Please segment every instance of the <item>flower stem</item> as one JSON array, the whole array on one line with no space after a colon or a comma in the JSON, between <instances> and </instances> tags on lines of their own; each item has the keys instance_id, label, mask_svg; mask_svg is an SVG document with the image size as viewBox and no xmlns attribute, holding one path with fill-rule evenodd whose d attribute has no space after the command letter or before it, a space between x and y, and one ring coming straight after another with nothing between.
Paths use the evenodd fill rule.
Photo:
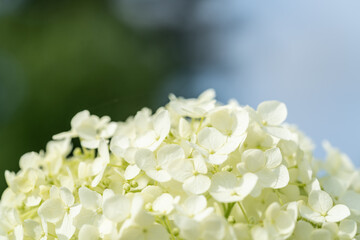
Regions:
<instances>
[{"instance_id":1,"label":"flower stem","mask_svg":"<svg viewBox=\"0 0 360 240\"><path fill-rule=\"evenodd\" d=\"M274 191L276 194L278 198L281 205L285 205L284 204L281 198L279 191L276 189Z\"/></svg>"},{"instance_id":2,"label":"flower stem","mask_svg":"<svg viewBox=\"0 0 360 240\"><path fill-rule=\"evenodd\" d=\"M167 217L165 216L163 216L162 219L163 223L165 226L170 235L172 240L175 240L176 239L172 231L171 225Z\"/></svg>"},{"instance_id":3,"label":"flower stem","mask_svg":"<svg viewBox=\"0 0 360 240\"><path fill-rule=\"evenodd\" d=\"M225 208L224 216L226 219L230 216L233 206L234 208L235 203L236 202L231 202L233 203L229 203L227 206L227 208Z\"/></svg>"},{"instance_id":4,"label":"flower stem","mask_svg":"<svg viewBox=\"0 0 360 240\"><path fill-rule=\"evenodd\" d=\"M238 202L237 202L243 214L245 219L246 219L247 223L250 224L250 222L245 210L240 201Z\"/></svg>"}]
</instances>

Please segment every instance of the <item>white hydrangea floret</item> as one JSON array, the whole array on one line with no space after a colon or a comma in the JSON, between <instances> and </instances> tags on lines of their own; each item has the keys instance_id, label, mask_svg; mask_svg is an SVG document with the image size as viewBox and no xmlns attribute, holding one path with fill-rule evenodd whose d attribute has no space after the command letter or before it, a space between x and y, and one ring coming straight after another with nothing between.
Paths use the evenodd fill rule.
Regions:
<instances>
[{"instance_id":1,"label":"white hydrangea floret","mask_svg":"<svg viewBox=\"0 0 360 240\"><path fill-rule=\"evenodd\" d=\"M215 101L215 90L209 89L196 98L188 99L171 95L169 103L153 112L148 108L143 108L125 121L115 123L107 116L99 117L86 110L80 112L73 117L70 130L56 135L43 151L26 153L20 159L18 172L5 171L5 179L8 187L2 194L0 204L0 240L74 240L132 240L189 240L198 239L221 240L243 239L284 240L319 240L352 240L360 239L360 172L346 155L325 142L324 147L327 153L325 161L320 161L313 156L314 144L294 126L286 123L287 109L284 103L277 101L267 101L260 103L256 109L249 106L242 106L232 99L227 105Z\"/></svg>"}]
</instances>

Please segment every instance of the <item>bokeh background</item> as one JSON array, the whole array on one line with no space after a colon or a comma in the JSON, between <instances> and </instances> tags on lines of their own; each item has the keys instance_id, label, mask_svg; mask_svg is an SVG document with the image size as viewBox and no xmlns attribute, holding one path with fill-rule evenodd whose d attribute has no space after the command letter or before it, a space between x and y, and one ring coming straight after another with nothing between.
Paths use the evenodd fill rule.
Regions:
<instances>
[{"instance_id":1,"label":"bokeh background","mask_svg":"<svg viewBox=\"0 0 360 240\"><path fill-rule=\"evenodd\" d=\"M256 107L261 101L274 99L286 102L289 111L288 122L294 123L314 140L317 147L315 153L316 157L325 157L320 144L326 139L349 155L356 165L360 165L359 137L360 133L360 14L360 2L356 0L341 1L329 0L268 1L204 0L65 0L61 1L41 0L0 0L0 172L7 170L18 171L18 159L25 152L42 150L54 134L69 129L72 116L85 108L95 114L111 116L115 120L123 120L145 106L154 109L166 103L169 92L188 97L194 97L209 87L217 91L218 99L225 103L231 98L237 99L240 104ZM0 177L0 191L5 187L4 177Z\"/></svg>"}]
</instances>

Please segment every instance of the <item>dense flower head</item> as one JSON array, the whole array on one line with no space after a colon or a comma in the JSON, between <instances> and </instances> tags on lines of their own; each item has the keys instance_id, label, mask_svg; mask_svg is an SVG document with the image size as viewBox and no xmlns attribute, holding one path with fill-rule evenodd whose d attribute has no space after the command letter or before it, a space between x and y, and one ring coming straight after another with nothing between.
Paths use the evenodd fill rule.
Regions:
<instances>
[{"instance_id":1,"label":"dense flower head","mask_svg":"<svg viewBox=\"0 0 360 240\"><path fill-rule=\"evenodd\" d=\"M267 101L260 103L256 109L239 105L234 99L226 105L216 102L214 90L207 90L197 98L187 99L170 95L170 102L153 113L146 107L124 122L114 122L107 116L99 118L85 110L75 115L69 131L55 135L46 147L46 151L25 153L20 160L20 169L17 173L6 171L5 176L8 187L2 195L0 206L0 240L57 239L64 240L77 239L82 240L113 239L140 240L253 239L267 240L296 239L360 239L358 226L360 222L360 171L355 169L348 157L327 143L323 144L328 154L326 160L321 161L314 159L312 142L294 126L284 123L288 114L285 104L277 101ZM73 147L75 137L81 141L79 147Z\"/></svg>"}]
</instances>

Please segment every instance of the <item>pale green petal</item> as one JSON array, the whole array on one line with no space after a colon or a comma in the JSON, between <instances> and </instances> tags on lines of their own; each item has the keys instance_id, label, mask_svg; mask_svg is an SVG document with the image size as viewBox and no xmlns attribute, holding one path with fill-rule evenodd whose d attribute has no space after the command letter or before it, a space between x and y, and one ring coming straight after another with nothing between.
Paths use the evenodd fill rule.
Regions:
<instances>
[{"instance_id":1,"label":"pale green petal","mask_svg":"<svg viewBox=\"0 0 360 240\"><path fill-rule=\"evenodd\" d=\"M185 200L184 205L185 208L187 213L190 215L195 215L205 209L207 205L207 201L205 197L202 195L192 195Z\"/></svg>"},{"instance_id":2,"label":"pale green petal","mask_svg":"<svg viewBox=\"0 0 360 240\"><path fill-rule=\"evenodd\" d=\"M349 190L340 198L340 202L346 205L347 206L353 211L357 214L360 214L360 194L354 191L350 190Z\"/></svg>"},{"instance_id":3,"label":"pale green petal","mask_svg":"<svg viewBox=\"0 0 360 240\"><path fill-rule=\"evenodd\" d=\"M236 127L234 132L233 133L233 134L240 135L244 133L247 129L250 121L248 112L244 111L241 111L236 113Z\"/></svg>"},{"instance_id":4,"label":"pale green petal","mask_svg":"<svg viewBox=\"0 0 360 240\"><path fill-rule=\"evenodd\" d=\"M191 134L191 126L189 122L185 119L182 116L179 121L179 128L178 126L179 135L183 138L188 138Z\"/></svg>"},{"instance_id":5,"label":"pale green petal","mask_svg":"<svg viewBox=\"0 0 360 240\"><path fill-rule=\"evenodd\" d=\"M99 146L98 150L99 152L100 157L104 159L105 162L108 162L110 158L109 153L109 149L108 145L105 140L101 140Z\"/></svg>"},{"instance_id":6,"label":"pale green petal","mask_svg":"<svg viewBox=\"0 0 360 240\"><path fill-rule=\"evenodd\" d=\"M250 172L256 172L260 170L265 166L266 162L266 160L264 152L260 150L256 149L251 149L244 151L241 158L244 163L245 161L246 167Z\"/></svg>"},{"instance_id":7,"label":"pale green petal","mask_svg":"<svg viewBox=\"0 0 360 240\"><path fill-rule=\"evenodd\" d=\"M344 219L349 216L350 216L350 211L348 207L342 204L338 204L333 207L327 212L327 216L324 218L329 222L338 222Z\"/></svg>"},{"instance_id":8,"label":"pale green petal","mask_svg":"<svg viewBox=\"0 0 360 240\"><path fill-rule=\"evenodd\" d=\"M266 123L266 124L273 125L279 125L284 122L287 116L287 109L285 104L277 101L267 101L260 103L257 108L257 111L262 118Z\"/></svg>"},{"instance_id":9,"label":"pale green petal","mask_svg":"<svg viewBox=\"0 0 360 240\"><path fill-rule=\"evenodd\" d=\"M212 215L203 220L203 232L202 237L203 239L216 240L220 240L224 239L225 233L225 227L226 223L224 218L219 216L213 215Z\"/></svg>"},{"instance_id":10,"label":"pale green petal","mask_svg":"<svg viewBox=\"0 0 360 240\"><path fill-rule=\"evenodd\" d=\"M140 149L136 152L135 157L135 162L139 168L145 171L153 169L155 169L156 165L154 154L150 150L144 149Z\"/></svg>"},{"instance_id":11,"label":"pale green petal","mask_svg":"<svg viewBox=\"0 0 360 240\"><path fill-rule=\"evenodd\" d=\"M146 239L149 240L166 240L170 239L169 233L166 230L163 226L158 224L155 224L151 226L147 229L146 235Z\"/></svg>"},{"instance_id":12,"label":"pale green petal","mask_svg":"<svg viewBox=\"0 0 360 240\"><path fill-rule=\"evenodd\" d=\"M35 192L36 193L31 194L26 198L25 205L29 207L39 206L38 205L40 204L41 200L42 200L40 195L39 194Z\"/></svg>"},{"instance_id":13,"label":"pale green petal","mask_svg":"<svg viewBox=\"0 0 360 240\"><path fill-rule=\"evenodd\" d=\"M295 225L295 221L291 216L291 215L284 211L280 211L275 219L275 224L280 234L287 234L291 233L294 229Z\"/></svg>"},{"instance_id":14,"label":"pale green petal","mask_svg":"<svg viewBox=\"0 0 360 240\"><path fill-rule=\"evenodd\" d=\"M141 169L136 165L128 165L124 173L124 176L125 180L129 180L134 178L140 173Z\"/></svg>"},{"instance_id":15,"label":"pale green petal","mask_svg":"<svg viewBox=\"0 0 360 240\"><path fill-rule=\"evenodd\" d=\"M233 226L236 237L236 239L249 240L251 240L250 231L250 230L247 224L243 223L235 223Z\"/></svg>"},{"instance_id":16,"label":"pale green petal","mask_svg":"<svg viewBox=\"0 0 360 240\"><path fill-rule=\"evenodd\" d=\"M39 239L43 233L43 231L41 225L36 221L30 219L26 219L23 224L24 228L24 232L25 236L31 237L33 239Z\"/></svg>"},{"instance_id":17,"label":"pale green petal","mask_svg":"<svg viewBox=\"0 0 360 240\"><path fill-rule=\"evenodd\" d=\"M73 224L73 220L71 216L67 214L66 213L62 221L56 228L56 233L60 240L61 239L67 240L70 239L72 237L76 230L75 226Z\"/></svg>"},{"instance_id":18,"label":"pale green petal","mask_svg":"<svg viewBox=\"0 0 360 240\"><path fill-rule=\"evenodd\" d=\"M126 136L120 135L122 136L115 136L111 139L110 148L111 151L115 156L120 157L124 157L126 150L126 149L130 147L130 139Z\"/></svg>"},{"instance_id":19,"label":"pale green petal","mask_svg":"<svg viewBox=\"0 0 360 240\"><path fill-rule=\"evenodd\" d=\"M14 240L23 240L24 236L23 237L24 233L24 230L22 225L19 225L15 227L14 230Z\"/></svg>"},{"instance_id":20,"label":"pale green petal","mask_svg":"<svg viewBox=\"0 0 360 240\"><path fill-rule=\"evenodd\" d=\"M290 140L292 139L292 135L290 131L284 127L282 126L267 126L263 128L266 132L275 137L286 140Z\"/></svg>"},{"instance_id":21,"label":"pale green petal","mask_svg":"<svg viewBox=\"0 0 360 240\"><path fill-rule=\"evenodd\" d=\"M282 188L288 185L289 181L289 174L288 170L284 165L280 165L280 166L274 169L267 169L263 171L261 171L258 175L262 182L264 186L267 186L276 189Z\"/></svg>"},{"instance_id":22,"label":"pale green petal","mask_svg":"<svg viewBox=\"0 0 360 240\"><path fill-rule=\"evenodd\" d=\"M80 201L84 208L91 209L89 210L94 210L98 209L101 205L102 203L102 198L100 194L85 187L81 187L79 190L79 195Z\"/></svg>"},{"instance_id":23,"label":"pale green petal","mask_svg":"<svg viewBox=\"0 0 360 240\"><path fill-rule=\"evenodd\" d=\"M269 239L268 233L267 233L266 229L263 228L259 226L256 226L251 229L251 233L252 239L256 239L267 240Z\"/></svg>"},{"instance_id":24,"label":"pale green petal","mask_svg":"<svg viewBox=\"0 0 360 240\"><path fill-rule=\"evenodd\" d=\"M37 169L39 165L41 160L41 158L38 153L33 152L29 152L21 156L20 160L19 161L20 168L23 170L30 168Z\"/></svg>"},{"instance_id":25,"label":"pale green petal","mask_svg":"<svg viewBox=\"0 0 360 240\"><path fill-rule=\"evenodd\" d=\"M78 240L98 240L99 236L99 234L98 230L95 226L89 225L83 225L80 230L78 236Z\"/></svg>"},{"instance_id":26,"label":"pale green petal","mask_svg":"<svg viewBox=\"0 0 360 240\"><path fill-rule=\"evenodd\" d=\"M267 208L265 212L266 218L273 219L275 219L279 213L280 211L280 204L278 202L274 202L270 204Z\"/></svg>"},{"instance_id":27,"label":"pale green petal","mask_svg":"<svg viewBox=\"0 0 360 240\"><path fill-rule=\"evenodd\" d=\"M60 190L60 194L61 198L65 204L67 206L71 206L73 205L75 201L74 197L72 193L69 189L65 187L61 187Z\"/></svg>"},{"instance_id":28,"label":"pale green petal","mask_svg":"<svg viewBox=\"0 0 360 240\"><path fill-rule=\"evenodd\" d=\"M150 148L151 145L155 143L157 136L156 132L153 130L148 130L148 131L142 134L139 134L136 138L135 143L135 147L140 148ZM151 148L150 150L152 150Z\"/></svg>"},{"instance_id":29,"label":"pale green petal","mask_svg":"<svg viewBox=\"0 0 360 240\"><path fill-rule=\"evenodd\" d=\"M207 176L199 174L200 175L193 176L184 181L183 188L184 190L194 194L200 194L204 193L209 189L211 184L211 180Z\"/></svg>"},{"instance_id":30,"label":"pale green petal","mask_svg":"<svg viewBox=\"0 0 360 240\"><path fill-rule=\"evenodd\" d=\"M185 239L199 239L201 233L200 224L200 223L188 217L182 215L176 214L174 217L174 221L176 225L180 230L181 234L181 237Z\"/></svg>"},{"instance_id":31,"label":"pale green petal","mask_svg":"<svg viewBox=\"0 0 360 240\"><path fill-rule=\"evenodd\" d=\"M243 199L250 194L255 187L258 181L258 177L254 174L250 173L246 173L240 180L240 182L239 186L236 190L237 194L240 196L241 200Z\"/></svg>"},{"instance_id":32,"label":"pale green petal","mask_svg":"<svg viewBox=\"0 0 360 240\"><path fill-rule=\"evenodd\" d=\"M266 167L269 168L273 168L277 167L281 164L282 160L282 155L279 148L273 148L266 151L265 150L266 160Z\"/></svg>"},{"instance_id":33,"label":"pale green petal","mask_svg":"<svg viewBox=\"0 0 360 240\"><path fill-rule=\"evenodd\" d=\"M304 217L304 218L316 223L323 223L325 221L325 217L323 216L318 212L317 212L310 208L305 205L301 205L299 209L301 216Z\"/></svg>"},{"instance_id":34,"label":"pale green petal","mask_svg":"<svg viewBox=\"0 0 360 240\"><path fill-rule=\"evenodd\" d=\"M61 199L55 198L57 199L51 199L47 200L43 203L41 205L38 210L38 215L46 221L53 223L55 223L61 220L64 215L65 211L65 207L63 202Z\"/></svg>"},{"instance_id":35,"label":"pale green petal","mask_svg":"<svg viewBox=\"0 0 360 240\"><path fill-rule=\"evenodd\" d=\"M154 129L158 136L162 137L163 138L169 133L170 129L170 118L169 113L167 110L161 109L154 115L153 124Z\"/></svg>"},{"instance_id":36,"label":"pale green petal","mask_svg":"<svg viewBox=\"0 0 360 240\"><path fill-rule=\"evenodd\" d=\"M214 175L212 179L211 187L210 187L209 191L212 197L221 202L234 202L239 201L246 197L254 188L257 182L257 176L251 173L246 173L240 181L239 181L234 174L227 172L221 172Z\"/></svg>"},{"instance_id":37,"label":"pale green petal","mask_svg":"<svg viewBox=\"0 0 360 240\"><path fill-rule=\"evenodd\" d=\"M247 136L246 134L241 134L243 135L233 135L227 138L227 142L215 153L219 154L223 154L224 155L229 154L235 151L245 140Z\"/></svg>"},{"instance_id":38,"label":"pale green petal","mask_svg":"<svg viewBox=\"0 0 360 240\"><path fill-rule=\"evenodd\" d=\"M187 179L193 176L194 168L194 167L191 161L183 159L175 162L169 166L167 170L171 176L173 178L178 181L183 182Z\"/></svg>"},{"instance_id":39,"label":"pale green petal","mask_svg":"<svg viewBox=\"0 0 360 240\"><path fill-rule=\"evenodd\" d=\"M200 145L207 149L211 151L216 151L219 149L225 144L226 140L226 136L225 136L216 129L214 128L206 127L199 132L198 137L198 141Z\"/></svg>"},{"instance_id":40,"label":"pale green petal","mask_svg":"<svg viewBox=\"0 0 360 240\"><path fill-rule=\"evenodd\" d=\"M85 140L81 140L81 145L86 148L90 149L94 149L98 148L99 144L100 144L100 140L96 139L87 139L89 140L83 139ZM95 138L97 136L91 136ZM95 134L95 132L92 133Z\"/></svg>"},{"instance_id":41,"label":"pale green petal","mask_svg":"<svg viewBox=\"0 0 360 240\"><path fill-rule=\"evenodd\" d=\"M310 223L309 223L305 221L301 220L297 222L296 227L294 231L294 236L296 240L309 240L310 238L310 236L314 228L313 227Z\"/></svg>"},{"instance_id":42,"label":"pale green petal","mask_svg":"<svg viewBox=\"0 0 360 240\"><path fill-rule=\"evenodd\" d=\"M122 234L121 235L120 240L147 240L147 237L145 233L144 233L142 228L138 226L132 226L123 230Z\"/></svg>"},{"instance_id":43,"label":"pale green petal","mask_svg":"<svg viewBox=\"0 0 360 240\"><path fill-rule=\"evenodd\" d=\"M78 229L80 229L81 226L85 224L94 225L96 225L98 222L100 217L95 211L86 209L87 208L81 208L80 213L77 214L75 218L74 216L74 226Z\"/></svg>"},{"instance_id":44,"label":"pale green petal","mask_svg":"<svg viewBox=\"0 0 360 240\"><path fill-rule=\"evenodd\" d=\"M91 183L91 187L93 187L93 188L97 186L101 181L103 177L105 170L105 168L103 168L100 173L97 174Z\"/></svg>"},{"instance_id":45,"label":"pale green petal","mask_svg":"<svg viewBox=\"0 0 360 240\"><path fill-rule=\"evenodd\" d=\"M231 202L238 201L240 200L239 196L235 195L235 189L238 187L239 183L235 175L231 173L227 172L219 172L214 175L211 180L211 186L209 190L210 193L212 197L221 202Z\"/></svg>"},{"instance_id":46,"label":"pale green petal","mask_svg":"<svg viewBox=\"0 0 360 240\"><path fill-rule=\"evenodd\" d=\"M333 202L329 194L324 191L319 190L315 190L311 192L310 192L309 196L308 201L309 206L314 210L324 215L325 214L326 214L329 209L333 206Z\"/></svg>"},{"instance_id":47,"label":"pale green petal","mask_svg":"<svg viewBox=\"0 0 360 240\"><path fill-rule=\"evenodd\" d=\"M211 164L219 165L223 163L228 159L228 155L218 154L214 153L216 154L210 154L209 157L208 162Z\"/></svg>"},{"instance_id":48,"label":"pale green petal","mask_svg":"<svg viewBox=\"0 0 360 240\"><path fill-rule=\"evenodd\" d=\"M206 174L208 169L207 168L206 164L203 158L201 157L195 157L194 159L193 157L194 169L194 170L198 172L198 173L205 174Z\"/></svg>"},{"instance_id":49,"label":"pale green petal","mask_svg":"<svg viewBox=\"0 0 360 240\"><path fill-rule=\"evenodd\" d=\"M156 212L158 212L164 214L169 214L174 208L174 199L171 194L165 193L160 196L153 202L152 209Z\"/></svg>"},{"instance_id":50,"label":"pale green petal","mask_svg":"<svg viewBox=\"0 0 360 240\"><path fill-rule=\"evenodd\" d=\"M81 123L90 117L90 112L88 110L84 110L78 113L72 118L71 123L71 127L73 128L77 128L80 124L81 126Z\"/></svg>"},{"instance_id":51,"label":"pale green petal","mask_svg":"<svg viewBox=\"0 0 360 240\"><path fill-rule=\"evenodd\" d=\"M134 197L131 206L131 219L132 223L139 226L146 227L150 226L154 223L154 219L155 220L153 215L145 211L143 207L143 200L141 196L142 195L137 195L135 196Z\"/></svg>"},{"instance_id":52,"label":"pale green petal","mask_svg":"<svg viewBox=\"0 0 360 240\"><path fill-rule=\"evenodd\" d=\"M231 109L224 107L222 107L211 113L209 117L210 119L210 124L218 130L225 134L230 133L230 134L235 130L237 122L236 116L235 114L231 112Z\"/></svg>"},{"instance_id":53,"label":"pale green petal","mask_svg":"<svg viewBox=\"0 0 360 240\"><path fill-rule=\"evenodd\" d=\"M104 214L108 219L113 221L116 222L121 222L124 220L129 216L130 212L130 208L131 204L129 199L124 196L118 195L116 195L109 198L104 202L103 206L103 210Z\"/></svg>"},{"instance_id":54,"label":"pale green petal","mask_svg":"<svg viewBox=\"0 0 360 240\"><path fill-rule=\"evenodd\" d=\"M339 235L342 237L346 237L350 239L354 238L357 232L357 225L355 221L348 219L344 219L346 220L341 221L339 227Z\"/></svg>"},{"instance_id":55,"label":"pale green petal","mask_svg":"<svg viewBox=\"0 0 360 240\"><path fill-rule=\"evenodd\" d=\"M328 230L322 229L315 229L311 234L311 235L310 239L313 240L332 240L332 238L331 234Z\"/></svg>"},{"instance_id":56,"label":"pale green petal","mask_svg":"<svg viewBox=\"0 0 360 240\"><path fill-rule=\"evenodd\" d=\"M146 172L146 173L148 176L156 181L161 182L166 182L171 180L171 178L170 174L166 171L162 169L159 170L151 169L147 171Z\"/></svg>"},{"instance_id":57,"label":"pale green petal","mask_svg":"<svg viewBox=\"0 0 360 240\"><path fill-rule=\"evenodd\" d=\"M184 151L179 145L175 144L168 144L162 147L161 147L157 153L157 159L159 163L162 167L166 167L170 165L174 162L185 158L185 154Z\"/></svg>"}]
</instances>

